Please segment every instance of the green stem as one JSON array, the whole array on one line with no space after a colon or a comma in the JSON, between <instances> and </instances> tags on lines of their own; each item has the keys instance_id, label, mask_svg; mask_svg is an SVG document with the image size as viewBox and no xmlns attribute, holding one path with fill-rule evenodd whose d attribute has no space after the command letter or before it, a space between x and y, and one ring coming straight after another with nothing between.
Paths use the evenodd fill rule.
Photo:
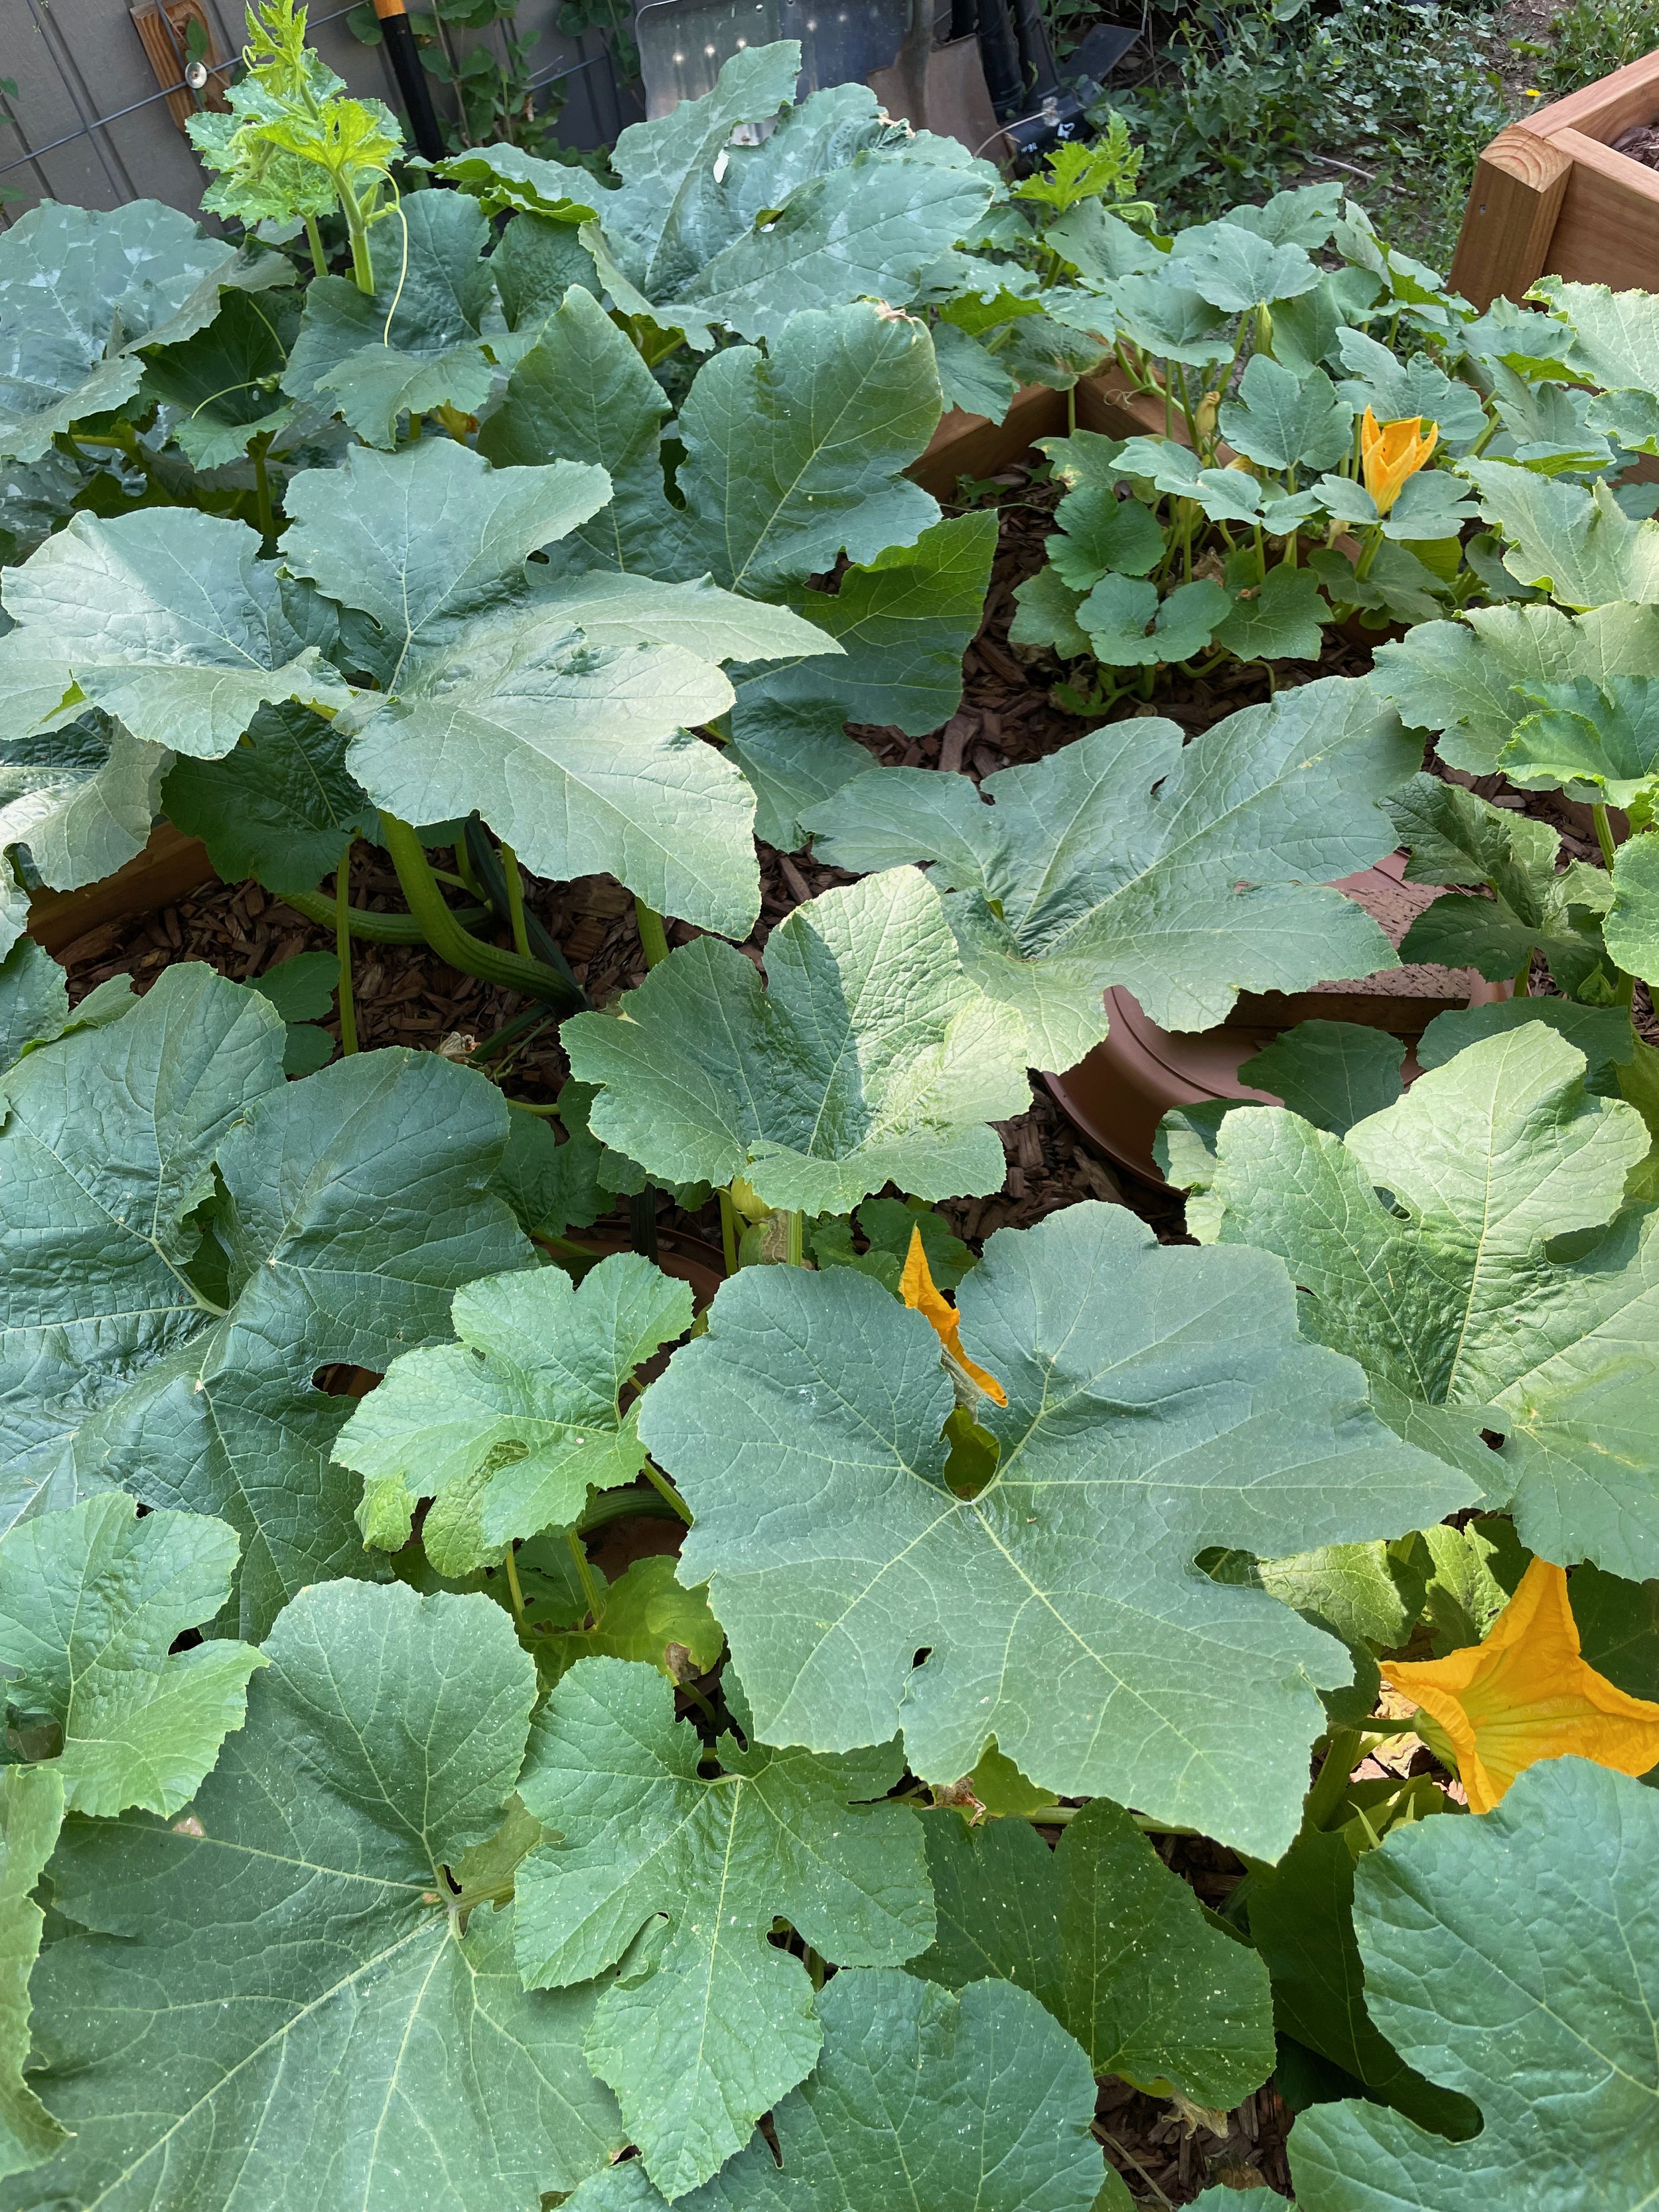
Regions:
<instances>
[{"instance_id":1,"label":"green stem","mask_svg":"<svg viewBox=\"0 0 1659 2212\"><path fill-rule=\"evenodd\" d=\"M556 1119L560 1118L558 1106L555 1103L536 1103L509 1098L506 1102L509 1109L532 1115Z\"/></svg>"},{"instance_id":2,"label":"green stem","mask_svg":"<svg viewBox=\"0 0 1659 2212\"><path fill-rule=\"evenodd\" d=\"M1328 1816L1340 1806L1361 1752L1363 1735L1359 1729L1334 1730L1329 1736L1326 1759L1305 1799L1303 1823L1304 1832L1322 1828Z\"/></svg>"},{"instance_id":3,"label":"green stem","mask_svg":"<svg viewBox=\"0 0 1659 2212\"><path fill-rule=\"evenodd\" d=\"M1383 540L1382 527L1378 524L1370 527L1369 535L1355 568L1355 581L1364 580Z\"/></svg>"},{"instance_id":4,"label":"green stem","mask_svg":"<svg viewBox=\"0 0 1659 2212\"><path fill-rule=\"evenodd\" d=\"M665 1499L630 1488L599 1494L574 1525L580 1534L586 1534L611 1522L634 1515L680 1517Z\"/></svg>"},{"instance_id":5,"label":"green stem","mask_svg":"<svg viewBox=\"0 0 1659 2212\"><path fill-rule=\"evenodd\" d=\"M805 1264L804 1254L804 1216L799 1209L792 1209L785 1211L787 1264L803 1267Z\"/></svg>"},{"instance_id":6,"label":"green stem","mask_svg":"<svg viewBox=\"0 0 1659 2212\"><path fill-rule=\"evenodd\" d=\"M1532 960L1533 948L1529 945L1517 969L1513 984L1513 995L1523 998L1530 995L1530 973Z\"/></svg>"},{"instance_id":7,"label":"green stem","mask_svg":"<svg viewBox=\"0 0 1659 2212\"><path fill-rule=\"evenodd\" d=\"M1616 848L1611 829L1607 805L1604 802L1597 802L1592 807L1595 826L1605 865L1611 872L1615 863Z\"/></svg>"},{"instance_id":8,"label":"green stem","mask_svg":"<svg viewBox=\"0 0 1659 2212\"><path fill-rule=\"evenodd\" d=\"M669 951L663 917L636 896L635 902L639 936L647 969L654 967L667 957Z\"/></svg>"},{"instance_id":9,"label":"green stem","mask_svg":"<svg viewBox=\"0 0 1659 2212\"><path fill-rule=\"evenodd\" d=\"M314 276L321 277L329 274L328 263L319 228L316 217L309 216L305 218L306 233L312 259Z\"/></svg>"},{"instance_id":10,"label":"green stem","mask_svg":"<svg viewBox=\"0 0 1659 2212\"><path fill-rule=\"evenodd\" d=\"M358 1049L352 978L352 936L349 900L350 862L356 840L349 842L336 871L335 928L338 971L337 1001L339 1018L342 1054L355 1054Z\"/></svg>"},{"instance_id":11,"label":"green stem","mask_svg":"<svg viewBox=\"0 0 1659 2212\"><path fill-rule=\"evenodd\" d=\"M450 965L491 983L575 1012L581 1002L567 979L541 962L474 938L460 924L445 902L431 872L416 830L392 816L380 815L381 839L394 865L404 897L428 945Z\"/></svg>"},{"instance_id":12,"label":"green stem","mask_svg":"<svg viewBox=\"0 0 1659 2212\"><path fill-rule=\"evenodd\" d=\"M365 941L398 945L416 945L428 941L419 924L411 915L383 914L354 907L349 909L352 936ZM307 919L328 928L335 926L336 903L333 896L318 891L280 893L283 901ZM463 926L489 919L483 909L461 909L453 912L454 921Z\"/></svg>"},{"instance_id":13,"label":"green stem","mask_svg":"<svg viewBox=\"0 0 1659 2212\"><path fill-rule=\"evenodd\" d=\"M354 280L361 292L372 296L375 287L367 226L361 205L342 175L335 179L347 225L352 258Z\"/></svg>"},{"instance_id":14,"label":"green stem","mask_svg":"<svg viewBox=\"0 0 1659 2212\"><path fill-rule=\"evenodd\" d=\"M512 1608L515 1621L520 1629L524 1626L526 1609L521 1589L517 1574L514 1544L510 1543L504 1560Z\"/></svg>"},{"instance_id":15,"label":"green stem","mask_svg":"<svg viewBox=\"0 0 1659 2212\"><path fill-rule=\"evenodd\" d=\"M604 1599L597 1585L582 1542L574 1528L566 1527L565 1536L593 1626L598 1626L604 1614Z\"/></svg>"},{"instance_id":16,"label":"green stem","mask_svg":"<svg viewBox=\"0 0 1659 2212\"><path fill-rule=\"evenodd\" d=\"M694 1516L678 1489L647 1460L643 1470L648 1480L688 1527L692 1525Z\"/></svg>"},{"instance_id":17,"label":"green stem","mask_svg":"<svg viewBox=\"0 0 1659 2212\"><path fill-rule=\"evenodd\" d=\"M500 854L506 880L510 930L514 947L520 956L527 958L531 957L526 929L523 878L513 848L503 841L500 846Z\"/></svg>"},{"instance_id":18,"label":"green stem","mask_svg":"<svg viewBox=\"0 0 1659 2212\"><path fill-rule=\"evenodd\" d=\"M726 1273L728 1277L738 1272L738 1235L734 1211L728 1189L722 1188L718 1192L722 1246Z\"/></svg>"},{"instance_id":19,"label":"green stem","mask_svg":"<svg viewBox=\"0 0 1659 2212\"><path fill-rule=\"evenodd\" d=\"M249 448L254 472L258 525L262 538L268 540L273 534L274 518L266 455L270 441L270 434L265 434L255 439Z\"/></svg>"}]
</instances>

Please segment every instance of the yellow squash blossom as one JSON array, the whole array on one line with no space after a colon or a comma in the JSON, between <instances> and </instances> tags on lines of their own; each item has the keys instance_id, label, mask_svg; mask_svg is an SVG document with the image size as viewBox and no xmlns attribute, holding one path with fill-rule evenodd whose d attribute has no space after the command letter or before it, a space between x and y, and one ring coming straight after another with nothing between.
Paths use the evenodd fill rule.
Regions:
<instances>
[{"instance_id":1,"label":"yellow squash blossom","mask_svg":"<svg viewBox=\"0 0 1659 2212\"><path fill-rule=\"evenodd\" d=\"M900 1283L900 1291L906 1306L922 1313L938 1334L947 1355L981 1390L1000 1405L1006 1406L1006 1394L997 1379L967 1357L961 1346L959 1316L933 1282L920 1231L914 1227Z\"/></svg>"},{"instance_id":2,"label":"yellow squash blossom","mask_svg":"<svg viewBox=\"0 0 1659 2212\"><path fill-rule=\"evenodd\" d=\"M1471 1811L1483 1814L1499 1802L1519 1772L1538 1761L1571 1753L1629 1775L1642 1775L1659 1763L1659 1705L1629 1696L1583 1661L1564 1569L1535 1558L1483 1643L1431 1662L1381 1662L1382 1677L1438 1724L1455 1750Z\"/></svg>"},{"instance_id":3,"label":"yellow squash blossom","mask_svg":"<svg viewBox=\"0 0 1659 2212\"><path fill-rule=\"evenodd\" d=\"M1395 420L1379 425L1369 405L1361 421L1360 441L1364 480L1380 515L1388 515L1405 483L1428 463L1437 445L1438 431L1436 422L1419 417Z\"/></svg>"}]
</instances>

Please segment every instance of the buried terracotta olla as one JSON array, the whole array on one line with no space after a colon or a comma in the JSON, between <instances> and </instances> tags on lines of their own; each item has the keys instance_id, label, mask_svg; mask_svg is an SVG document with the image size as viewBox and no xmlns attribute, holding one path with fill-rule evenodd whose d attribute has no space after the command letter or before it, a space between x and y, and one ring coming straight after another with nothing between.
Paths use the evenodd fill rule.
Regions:
<instances>
[{"instance_id":1,"label":"buried terracotta olla","mask_svg":"<svg viewBox=\"0 0 1659 2212\"><path fill-rule=\"evenodd\" d=\"M1091 1148L1150 1183L1164 1183L1152 1149L1158 1124L1167 1111L1218 1101L1282 1102L1239 1080L1238 1067L1285 1030L1307 1019L1347 1020L1388 1030L1413 1046L1432 1019L1443 1012L1508 998L1511 984L1487 982L1473 969L1410 963L1362 978L1327 982L1299 994L1243 993L1226 1023L1205 1031L1171 1032L1153 1023L1128 991L1115 987L1104 994L1111 1025L1107 1038L1065 1075L1042 1078L1070 1124ZM1396 948L1419 915L1443 894L1441 887L1405 882L1406 855L1398 853L1336 884L1370 913ZM1409 1048L1402 1072L1408 1083L1419 1071Z\"/></svg>"}]
</instances>

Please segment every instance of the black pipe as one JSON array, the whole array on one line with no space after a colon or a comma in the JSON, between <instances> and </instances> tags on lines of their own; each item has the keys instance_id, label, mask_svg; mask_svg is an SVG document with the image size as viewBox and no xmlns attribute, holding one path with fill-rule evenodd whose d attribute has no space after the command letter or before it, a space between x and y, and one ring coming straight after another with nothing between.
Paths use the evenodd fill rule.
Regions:
<instances>
[{"instance_id":1,"label":"black pipe","mask_svg":"<svg viewBox=\"0 0 1659 2212\"><path fill-rule=\"evenodd\" d=\"M1005 0L977 0L978 33L988 91L998 121L1006 121L1024 113L1023 87L1018 52Z\"/></svg>"},{"instance_id":2,"label":"black pipe","mask_svg":"<svg viewBox=\"0 0 1659 2212\"><path fill-rule=\"evenodd\" d=\"M405 0L374 0L374 10L418 153L430 161L441 159L446 150L427 78L406 10Z\"/></svg>"}]
</instances>

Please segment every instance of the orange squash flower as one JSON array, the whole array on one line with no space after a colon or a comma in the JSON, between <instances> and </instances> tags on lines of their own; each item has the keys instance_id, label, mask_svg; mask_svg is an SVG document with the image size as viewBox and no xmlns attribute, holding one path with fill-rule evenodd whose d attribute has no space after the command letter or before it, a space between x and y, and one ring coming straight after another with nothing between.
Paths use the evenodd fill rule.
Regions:
<instances>
[{"instance_id":1,"label":"orange squash flower","mask_svg":"<svg viewBox=\"0 0 1659 2212\"><path fill-rule=\"evenodd\" d=\"M1361 458L1364 480L1381 516L1389 514L1404 483L1428 463L1438 443L1437 424L1419 417L1395 420L1380 425L1368 405L1362 419L1360 434Z\"/></svg>"},{"instance_id":2,"label":"orange squash flower","mask_svg":"<svg viewBox=\"0 0 1659 2212\"><path fill-rule=\"evenodd\" d=\"M1629 1775L1642 1775L1659 1763L1659 1705L1629 1696L1583 1661L1564 1569L1535 1558L1484 1641L1431 1662L1380 1662L1382 1675L1440 1727L1454 1748L1471 1810L1484 1814L1501 1801L1519 1772L1540 1760L1571 1753Z\"/></svg>"},{"instance_id":3,"label":"orange squash flower","mask_svg":"<svg viewBox=\"0 0 1659 2212\"><path fill-rule=\"evenodd\" d=\"M933 1284L919 1228L914 1228L900 1281L900 1291L906 1306L921 1312L937 1334L946 1354L979 1389L1000 1405L1007 1405L1005 1390L995 1377L967 1357L961 1346L959 1314Z\"/></svg>"}]
</instances>

